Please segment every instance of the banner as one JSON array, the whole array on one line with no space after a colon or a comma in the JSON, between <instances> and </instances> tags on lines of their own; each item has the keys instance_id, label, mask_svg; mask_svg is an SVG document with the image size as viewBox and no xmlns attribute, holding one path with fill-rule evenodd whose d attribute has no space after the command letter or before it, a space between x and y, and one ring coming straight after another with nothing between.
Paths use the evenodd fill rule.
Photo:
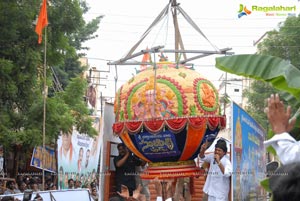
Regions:
<instances>
[{"instance_id":1,"label":"banner","mask_svg":"<svg viewBox=\"0 0 300 201\"><path fill-rule=\"evenodd\" d=\"M97 170L98 166L99 158L100 144L99 146L100 132L100 118L95 116L94 121L94 127L98 131L99 135L93 138L92 138L85 134L80 134L77 130L73 129L67 133L61 133L61 134L57 142L58 151L57 149L58 169L58 189L68 189L68 179L78 180L82 182L82 185L89 184L96 179Z\"/></svg>"},{"instance_id":2,"label":"banner","mask_svg":"<svg viewBox=\"0 0 300 201\"><path fill-rule=\"evenodd\" d=\"M167 157L179 156L181 154L177 147L176 140L174 135L175 134L168 130L162 132L155 135L148 133L147 131L142 133L138 135L134 135L137 145L140 150L143 150L143 154L152 161L154 161L158 159L156 158L161 158L161 154Z\"/></svg>"},{"instance_id":3,"label":"banner","mask_svg":"<svg viewBox=\"0 0 300 201\"><path fill-rule=\"evenodd\" d=\"M43 155L43 147L41 146L39 146L34 148L31 160L30 165L39 169L43 169L47 171L54 172L56 172L56 165L55 150L52 148L46 146L44 152L44 161L46 162L42 163ZM44 167L42 165L43 164L44 164Z\"/></svg>"},{"instance_id":4,"label":"banner","mask_svg":"<svg viewBox=\"0 0 300 201\"><path fill-rule=\"evenodd\" d=\"M264 200L266 193L260 185L260 181L265 178L266 156L265 149L263 143L265 136L265 132L257 122L248 114L241 108L237 104L233 103L232 109L233 115L232 113L233 150L233 171L232 180L233 196L234 200Z\"/></svg>"}]
</instances>

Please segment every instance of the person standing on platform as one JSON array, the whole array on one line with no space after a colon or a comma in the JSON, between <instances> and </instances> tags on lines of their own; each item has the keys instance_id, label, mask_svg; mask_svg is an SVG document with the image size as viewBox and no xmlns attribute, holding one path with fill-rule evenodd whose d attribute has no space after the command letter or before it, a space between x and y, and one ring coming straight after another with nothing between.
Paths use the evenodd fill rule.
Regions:
<instances>
[{"instance_id":1,"label":"person standing on platform","mask_svg":"<svg viewBox=\"0 0 300 201\"><path fill-rule=\"evenodd\" d=\"M214 153L206 155L204 154L208 143L204 143L201 147L199 155L202 161L210 163L208 174L203 190L208 196L208 201L228 201L228 198L230 186L230 178L232 171L232 165L230 161L228 156L226 155L227 151L227 144L225 140L221 139L216 142Z\"/></svg>"},{"instance_id":2,"label":"person standing on platform","mask_svg":"<svg viewBox=\"0 0 300 201\"><path fill-rule=\"evenodd\" d=\"M136 176L135 167L138 166L142 165L142 161L140 160L131 153L123 143L118 143L117 147L119 154L119 155L114 158L114 163L116 170L116 182L117 192L121 192L122 190L122 185L126 186L127 187L129 191L129 195L132 196L135 189L136 189L135 174Z\"/></svg>"}]
</instances>

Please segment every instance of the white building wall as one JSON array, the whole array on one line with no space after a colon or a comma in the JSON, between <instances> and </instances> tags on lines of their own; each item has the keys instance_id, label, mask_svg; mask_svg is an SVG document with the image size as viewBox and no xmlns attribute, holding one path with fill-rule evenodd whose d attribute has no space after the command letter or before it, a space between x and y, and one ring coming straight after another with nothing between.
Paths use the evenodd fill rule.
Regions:
<instances>
[{"instance_id":1,"label":"white building wall","mask_svg":"<svg viewBox=\"0 0 300 201\"><path fill-rule=\"evenodd\" d=\"M103 133L103 137L100 141L101 146L100 149L100 157L99 184L99 200L104 200L104 196L105 176L106 172L111 169L115 167L107 167L105 163L107 159L106 156L108 155L107 150L107 142L113 142L117 143L121 142L119 138L119 137L114 136L113 133L112 127L115 120L114 109L114 105L110 103L105 103L103 107L103 115L101 127L101 132ZM112 151L114 155L118 155L116 147L114 148L112 147L111 153ZM111 166L113 166L112 160L111 162Z\"/></svg>"}]
</instances>

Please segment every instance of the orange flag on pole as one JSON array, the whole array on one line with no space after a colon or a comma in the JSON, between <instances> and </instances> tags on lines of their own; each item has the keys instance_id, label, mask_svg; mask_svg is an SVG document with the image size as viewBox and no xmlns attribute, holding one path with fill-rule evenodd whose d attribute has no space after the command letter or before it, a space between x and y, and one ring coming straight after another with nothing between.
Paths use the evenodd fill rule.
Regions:
<instances>
[{"instance_id":1,"label":"orange flag on pole","mask_svg":"<svg viewBox=\"0 0 300 201\"><path fill-rule=\"evenodd\" d=\"M42 40L42 36L43 28L48 25L47 8L47 0L43 0L42 8L41 8L38 18L36 26L35 31L38 35L38 43L41 44Z\"/></svg>"},{"instance_id":2,"label":"orange flag on pole","mask_svg":"<svg viewBox=\"0 0 300 201\"><path fill-rule=\"evenodd\" d=\"M151 62L151 56L149 52L145 52L147 53L144 53L142 60L142 63L149 62ZM140 68L141 70L145 70L147 67L147 65L145 64L141 64ZM146 50L149 50L147 46Z\"/></svg>"}]
</instances>

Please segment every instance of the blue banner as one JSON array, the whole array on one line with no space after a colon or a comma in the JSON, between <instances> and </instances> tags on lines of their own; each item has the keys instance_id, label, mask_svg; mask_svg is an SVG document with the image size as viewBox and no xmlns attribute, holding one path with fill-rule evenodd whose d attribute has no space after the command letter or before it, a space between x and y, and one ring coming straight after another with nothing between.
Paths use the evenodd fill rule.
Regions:
<instances>
[{"instance_id":1,"label":"blue banner","mask_svg":"<svg viewBox=\"0 0 300 201\"><path fill-rule=\"evenodd\" d=\"M161 158L162 156L163 155L167 157L179 156L181 154L177 146L175 137L173 133L167 130L158 134L151 134L147 132L144 132L140 134L136 135L134 135L137 143L138 148L142 151L145 156L151 160L154 159Z\"/></svg>"},{"instance_id":2,"label":"blue banner","mask_svg":"<svg viewBox=\"0 0 300 201\"><path fill-rule=\"evenodd\" d=\"M41 146L39 146L34 148L31 160L30 165L40 169L43 169L44 167L44 170L52 172L56 172L56 163L55 150L52 148L46 146L44 152L43 151L43 147ZM44 166L43 168L42 161L43 159L44 161ZM44 159L43 157L44 155Z\"/></svg>"},{"instance_id":3,"label":"blue banner","mask_svg":"<svg viewBox=\"0 0 300 201\"><path fill-rule=\"evenodd\" d=\"M260 181L266 177L265 172L266 162L266 156L265 149L263 143L265 136L265 132L259 124L247 113L240 107L237 104L233 103L232 110L233 114L232 115L233 125L232 123L233 141L233 173L232 177L233 181L233 192L234 200L255 200L265 198L265 192L260 185Z\"/></svg>"}]
</instances>

